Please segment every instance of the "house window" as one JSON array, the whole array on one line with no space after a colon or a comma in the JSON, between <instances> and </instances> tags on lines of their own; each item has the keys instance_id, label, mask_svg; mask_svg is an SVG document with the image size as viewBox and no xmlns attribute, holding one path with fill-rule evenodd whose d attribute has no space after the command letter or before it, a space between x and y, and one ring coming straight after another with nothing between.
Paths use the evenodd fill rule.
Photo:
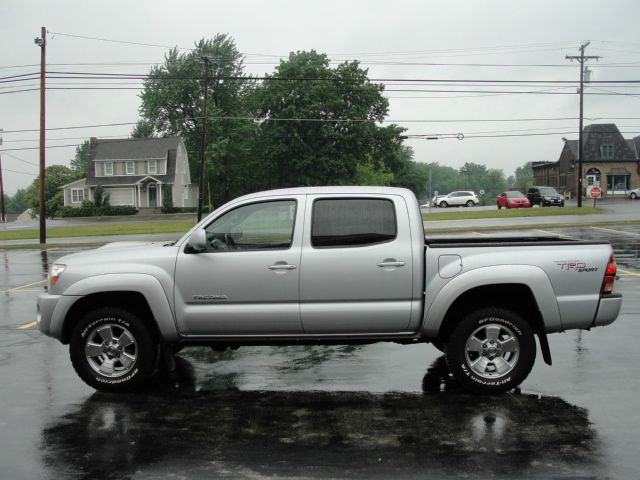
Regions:
<instances>
[{"instance_id":1,"label":"house window","mask_svg":"<svg viewBox=\"0 0 640 480\"><path fill-rule=\"evenodd\" d=\"M614 193L624 193L630 189L630 174L616 174L614 175L607 175L607 191Z\"/></svg>"},{"instance_id":2,"label":"house window","mask_svg":"<svg viewBox=\"0 0 640 480\"><path fill-rule=\"evenodd\" d=\"M135 173L135 163L132 161L127 161L126 164L126 175L134 175Z\"/></svg>"},{"instance_id":3,"label":"house window","mask_svg":"<svg viewBox=\"0 0 640 480\"><path fill-rule=\"evenodd\" d=\"M604 160L613 160L614 156L614 148L613 144L602 144L600 147L601 158Z\"/></svg>"},{"instance_id":4,"label":"house window","mask_svg":"<svg viewBox=\"0 0 640 480\"><path fill-rule=\"evenodd\" d=\"M105 162L104 165L104 175L107 176L113 176L113 163L111 162Z\"/></svg>"},{"instance_id":5,"label":"house window","mask_svg":"<svg viewBox=\"0 0 640 480\"><path fill-rule=\"evenodd\" d=\"M149 160L148 163L148 173L151 174L157 174L157 160Z\"/></svg>"},{"instance_id":6,"label":"house window","mask_svg":"<svg viewBox=\"0 0 640 480\"><path fill-rule=\"evenodd\" d=\"M74 203L82 203L85 199L84 189L82 188L75 188L71 189L71 202Z\"/></svg>"}]
</instances>

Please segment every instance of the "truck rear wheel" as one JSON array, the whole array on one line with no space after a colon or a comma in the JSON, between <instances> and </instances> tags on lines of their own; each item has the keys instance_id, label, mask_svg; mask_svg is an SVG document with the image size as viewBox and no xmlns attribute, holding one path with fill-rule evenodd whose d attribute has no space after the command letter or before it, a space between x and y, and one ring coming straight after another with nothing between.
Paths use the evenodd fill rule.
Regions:
<instances>
[{"instance_id":1,"label":"truck rear wheel","mask_svg":"<svg viewBox=\"0 0 640 480\"><path fill-rule=\"evenodd\" d=\"M139 317L124 309L112 307L104 307L88 313L82 317L72 332L70 343L70 357L75 370L85 383L98 390L113 392L121 392L132 391L146 384L154 370L157 358L158 346L150 330Z\"/></svg>"},{"instance_id":2,"label":"truck rear wheel","mask_svg":"<svg viewBox=\"0 0 640 480\"><path fill-rule=\"evenodd\" d=\"M489 307L472 312L465 316L452 332L446 347L446 359L450 370L462 387L473 392L485 394L496 394L505 392L519 385L529 374L535 361L536 349L533 331L524 318L517 313L501 307Z\"/></svg>"}]
</instances>

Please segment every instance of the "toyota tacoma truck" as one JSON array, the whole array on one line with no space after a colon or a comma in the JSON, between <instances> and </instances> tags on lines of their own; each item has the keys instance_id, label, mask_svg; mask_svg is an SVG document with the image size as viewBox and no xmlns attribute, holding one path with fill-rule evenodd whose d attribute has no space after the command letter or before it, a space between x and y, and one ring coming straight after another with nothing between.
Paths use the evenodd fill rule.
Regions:
<instances>
[{"instance_id":1,"label":"toyota tacoma truck","mask_svg":"<svg viewBox=\"0 0 640 480\"><path fill-rule=\"evenodd\" d=\"M80 377L93 388L108 391L128 391L146 384L158 366L173 367L175 351L192 344L220 349L262 345L366 344L383 341L404 344L431 343L444 352L451 372L462 386L475 393L501 393L519 385L531 371L536 355L536 335L545 363L552 364L547 334L606 325L617 319L623 297L613 291L616 267L610 243L553 237L426 239L418 203L411 190L381 187L314 187L254 193L229 202L211 213L177 241L166 243L119 242L60 258L50 268L47 293L39 297L37 318L41 332L69 345L71 363Z\"/></svg>"}]
</instances>

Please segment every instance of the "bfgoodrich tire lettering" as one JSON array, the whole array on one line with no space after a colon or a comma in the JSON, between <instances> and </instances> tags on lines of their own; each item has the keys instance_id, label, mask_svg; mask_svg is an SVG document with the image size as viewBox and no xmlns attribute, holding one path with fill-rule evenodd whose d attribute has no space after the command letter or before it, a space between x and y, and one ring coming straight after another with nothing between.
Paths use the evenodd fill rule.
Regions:
<instances>
[{"instance_id":1,"label":"bfgoodrich tire lettering","mask_svg":"<svg viewBox=\"0 0 640 480\"><path fill-rule=\"evenodd\" d=\"M158 351L157 344L148 328L140 318L126 310L113 307L105 307L90 312L80 319L73 330L70 342L70 357L75 370L85 383L98 390L116 392L121 392L135 390L146 383L154 370Z\"/></svg>"},{"instance_id":2,"label":"bfgoodrich tire lettering","mask_svg":"<svg viewBox=\"0 0 640 480\"><path fill-rule=\"evenodd\" d=\"M452 332L446 347L446 357L449 368L462 387L473 392L487 394L495 394L507 391L519 385L529 374L535 361L536 349L534 336L530 326L522 316L515 312L501 307L488 307L467 314Z\"/></svg>"}]
</instances>

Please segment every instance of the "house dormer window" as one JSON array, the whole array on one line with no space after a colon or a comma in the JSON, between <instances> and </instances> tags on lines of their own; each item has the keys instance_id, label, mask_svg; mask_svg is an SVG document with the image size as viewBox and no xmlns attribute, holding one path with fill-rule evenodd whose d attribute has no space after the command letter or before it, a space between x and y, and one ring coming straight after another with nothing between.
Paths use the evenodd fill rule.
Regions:
<instances>
[{"instance_id":1,"label":"house dormer window","mask_svg":"<svg viewBox=\"0 0 640 480\"><path fill-rule=\"evenodd\" d=\"M614 148L613 144L602 144L600 147L601 158L604 160L613 160L614 156Z\"/></svg>"},{"instance_id":2,"label":"house dormer window","mask_svg":"<svg viewBox=\"0 0 640 480\"><path fill-rule=\"evenodd\" d=\"M107 176L113 176L113 162L105 162L104 165L104 175Z\"/></svg>"},{"instance_id":3,"label":"house dormer window","mask_svg":"<svg viewBox=\"0 0 640 480\"><path fill-rule=\"evenodd\" d=\"M135 163L132 161L127 161L126 164L126 175L134 175L135 173Z\"/></svg>"},{"instance_id":4,"label":"house dormer window","mask_svg":"<svg viewBox=\"0 0 640 480\"><path fill-rule=\"evenodd\" d=\"M157 174L157 160L149 160L148 163L148 173L151 174Z\"/></svg>"}]
</instances>

